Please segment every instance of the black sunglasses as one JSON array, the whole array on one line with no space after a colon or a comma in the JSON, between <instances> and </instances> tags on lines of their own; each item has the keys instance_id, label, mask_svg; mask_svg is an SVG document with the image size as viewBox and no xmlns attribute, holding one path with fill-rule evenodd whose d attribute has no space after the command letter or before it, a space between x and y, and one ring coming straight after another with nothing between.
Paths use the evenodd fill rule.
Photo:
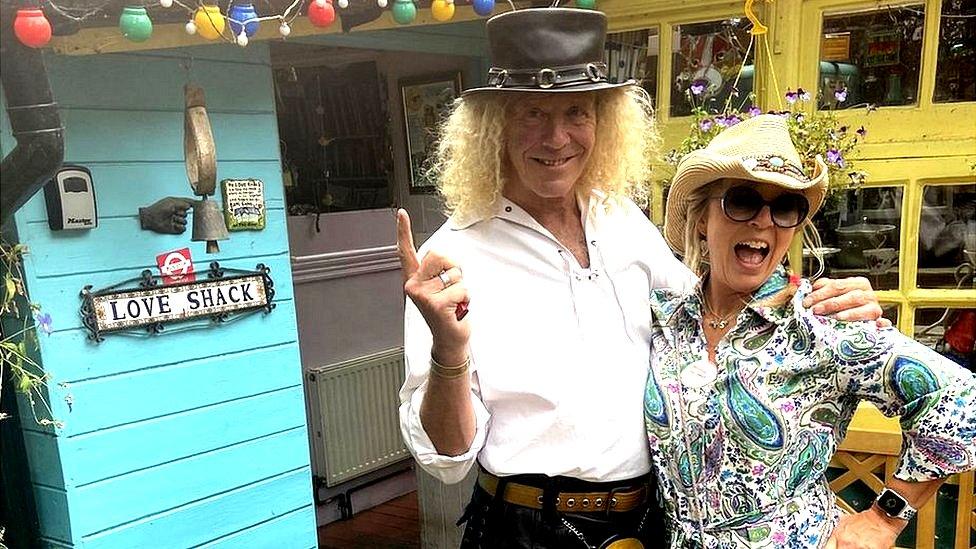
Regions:
<instances>
[{"instance_id":1,"label":"black sunglasses","mask_svg":"<svg viewBox=\"0 0 976 549\"><path fill-rule=\"evenodd\" d=\"M731 187L720 197L712 197L721 199L723 211L728 218L737 222L746 222L752 220L762 211L763 207L768 205L773 223L780 228L792 228L798 226L805 220L809 210L809 202L803 194L789 192L782 194L768 201L753 187L741 185Z\"/></svg>"}]
</instances>

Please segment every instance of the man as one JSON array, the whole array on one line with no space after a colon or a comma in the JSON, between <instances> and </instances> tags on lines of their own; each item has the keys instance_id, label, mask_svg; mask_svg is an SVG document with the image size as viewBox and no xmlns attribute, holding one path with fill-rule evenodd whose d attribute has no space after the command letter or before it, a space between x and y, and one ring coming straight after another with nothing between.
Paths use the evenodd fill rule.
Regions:
<instances>
[{"instance_id":1,"label":"man","mask_svg":"<svg viewBox=\"0 0 976 549\"><path fill-rule=\"evenodd\" d=\"M691 287L697 280L671 253L656 229L628 197L641 195L656 139L648 96L633 82L609 83L602 59L607 20L601 13L585 10L550 8L513 11L490 19L487 26L492 62L487 87L467 90L444 125L433 169L451 218L415 253L406 212L398 212L398 242L408 299L405 320L406 381L401 391L400 421L405 441L421 466L445 482L459 482L477 459L481 465L477 487L463 518L467 522L462 547L519 547L650 546L650 537L664 534L650 505L648 448L643 425L642 401L650 351L648 294L653 287ZM874 319L881 313L862 280L862 289L844 294L844 284L825 284L814 298L823 300L821 312L854 308L842 314Z\"/></svg>"}]
</instances>

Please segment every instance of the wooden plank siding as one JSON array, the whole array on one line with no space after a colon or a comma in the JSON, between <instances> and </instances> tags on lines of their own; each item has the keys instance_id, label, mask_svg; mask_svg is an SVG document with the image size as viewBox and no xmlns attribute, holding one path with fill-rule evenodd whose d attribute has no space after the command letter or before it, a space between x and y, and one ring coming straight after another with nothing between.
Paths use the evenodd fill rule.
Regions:
<instances>
[{"instance_id":1,"label":"wooden plank siding","mask_svg":"<svg viewBox=\"0 0 976 549\"><path fill-rule=\"evenodd\" d=\"M15 215L18 239L30 247L24 268L31 297L53 316L54 333L41 337L41 360L54 379L49 391L52 408L66 426L55 434L26 419L24 433L44 543L53 547L315 547L316 537L306 421L280 166L274 96L268 45L259 43L246 49L220 46L82 57L45 56L66 131L66 162L91 168L98 202L99 226L91 231L50 232L41 192ZM270 315L256 313L221 326L171 325L155 337L114 335L95 346L81 325L79 292L85 284L106 287L155 267L155 254L189 245L199 272L215 259L224 266L251 269L259 262L271 267L277 307ZM204 87L217 149L219 178L254 177L264 180L268 223L263 231L233 232L217 254L205 255L203 243L190 242L192 224L183 235L159 235L139 229L137 210L167 196L191 197L183 162L183 85L191 81ZM0 149L8 153L14 146L5 114L0 115Z\"/></svg>"}]
</instances>

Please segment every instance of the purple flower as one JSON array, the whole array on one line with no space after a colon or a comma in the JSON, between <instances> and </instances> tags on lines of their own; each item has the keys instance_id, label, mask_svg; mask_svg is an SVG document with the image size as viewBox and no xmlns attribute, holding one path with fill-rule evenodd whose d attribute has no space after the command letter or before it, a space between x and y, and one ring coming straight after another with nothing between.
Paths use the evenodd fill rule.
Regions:
<instances>
[{"instance_id":1,"label":"purple flower","mask_svg":"<svg viewBox=\"0 0 976 549\"><path fill-rule=\"evenodd\" d=\"M810 94L802 88L798 88L797 92L799 95L799 99L802 101L809 101L810 99Z\"/></svg>"},{"instance_id":2,"label":"purple flower","mask_svg":"<svg viewBox=\"0 0 976 549\"><path fill-rule=\"evenodd\" d=\"M701 131L708 132L712 128L713 124L713 120L710 118L705 118L699 122L699 126Z\"/></svg>"},{"instance_id":3,"label":"purple flower","mask_svg":"<svg viewBox=\"0 0 976 549\"><path fill-rule=\"evenodd\" d=\"M860 126L856 131L856 133L862 137L866 136L867 131L865 127L864 126Z\"/></svg>"},{"instance_id":4,"label":"purple flower","mask_svg":"<svg viewBox=\"0 0 976 549\"><path fill-rule=\"evenodd\" d=\"M834 92L834 96L837 102L843 102L847 100L848 90L845 88L837 88Z\"/></svg>"},{"instance_id":5,"label":"purple flower","mask_svg":"<svg viewBox=\"0 0 976 549\"><path fill-rule=\"evenodd\" d=\"M50 315L45 313L35 315L35 320L37 323L37 328L43 332L47 335L51 334L53 330L52 325L52 319Z\"/></svg>"},{"instance_id":6,"label":"purple flower","mask_svg":"<svg viewBox=\"0 0 976 549\"><path fill-rule=\"evenodd\" d=\"M749 108L747 112L749 116L756 116L762 113L761 109L757 106L753 106Z\"/></svg>"},{"instance_id":7,"label":"purple flower","mask_svg":"<svg viewBox=\"0 0 976 549\"><path fill-rule=\"evenodd\" d=\"M840 167L844 167L845 163L843 158L841 152L836 149L829 149L827 152L827 161Z\"/></svg>"},{"instance_id":8,"label":"purple flower","mask_svg":"<svg viewBox=\"0 0 976 549\"><path fill-rule=\"evenodd\" d=\"M760 476L765 470L765 466L762 464L757 464L752 468L752 472L753 476Z\"/></svg>"},{"instance_id":9,"label":"purple flower","mask_svg":"<svg viewBox=\"0 0 976 549\"><path fill-rule=\"evenodd\" d=\"M786 538L785 534L781 531L777 531L772 535L772 539L777 545L781 545L785 544Z\"/></svg>"},{"instance_id":10,"label":"purple flower","mask_svg":"<svg viewBox=\"0 0 976 549\"><path fill-rule=\"evenodd\" d=\"M785 412L791 412L795 409L794 405L792 401L788 400L780 404L780 409L784 411Z\"/></svg>"},{"instance_id":11,"label":"purple flower","mask_svg":"<svg viewBox=\"0 0 976 549\"><path fill-rule=\"evenodd\" d=\"M701 94L705 89L708 83L707 81L702 79L698 79L693 82L689 88L692 94L697 96Z\"/></svg>"},{"instance_id":12,"label":"purple flower","mask_svg":"<svg viewBox=\"0 0 976 549\"><path fill-rule=\"evenodd\" d=\"M726 117L725 115L720 115L716 117L715 118L715 122L719 127L724 128L728 127L730 125L729 121Z\"/></svg>"},{"instance_id":13,"label":"purple flower","mask_svg":"<svg viewBox=\"0 0 976 549\"><path fill-rule=\"evenodd\" d=\"M729 114L726 118L726 122L728 126L732 126L742 121L742 120L743 119L738 116L733 114Z\"/></svg>"},{"instance_id":14,"label":"purple flower","mask_svg":"<svg viewBox=\"0 0 976 549\"><path fill-rule=\"evenodd\" d=\"M788 103L792 105L793 104L797 101L798 97L798 93L791 90L788 90L786 94L785 93L785 98Z\"/></svg>"}]
</instances>

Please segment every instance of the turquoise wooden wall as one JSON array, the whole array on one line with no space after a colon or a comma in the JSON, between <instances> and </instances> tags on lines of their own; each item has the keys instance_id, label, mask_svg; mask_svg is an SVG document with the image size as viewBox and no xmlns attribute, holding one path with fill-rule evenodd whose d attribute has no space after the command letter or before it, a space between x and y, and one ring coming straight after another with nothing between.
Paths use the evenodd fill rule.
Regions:
<instances>
[{"instance_id":1,"label":"turquoise wooden wall","mask_svg":"<svg viewBox=\"0 0 976 549\"><path fill-rule=\"evenodd\" d=\"M98 203L99 227L91 231L50 232L41 192L15 215L19 239L31 248L24 265L30 294L53 318L54 333L40 338L43 364L53 377L50 398L54 413L66 426L55 434L25 420L25 433L44 541L52 547L314 547L316 542L308 443L280 169L273 86L267 44L255 44L245 49L227 46L83 57L47 56L50 76L66 130L66 161L92 169ZM275 283L277 308L269 315L255 314L226 325L182 331L171 329L154 337L111 335L98 345L89 342L79 316L79 291L87 284L102 288L155 267L155 254L189 245L199 271L214 259L226 266L251 269L259 262L269 266ZM267 228L258 232L234 232L218 254L205 255L204 243L190 242L191 227L181 236L160 235L140 230L136 209L166 196L191 196L183 162L183 86L188 80L203 85L217 147L219 178L258 178L264 181L268 209ZM5 153L13 147L6 119L0 141Z\"/></svg>"}]
</instances>

